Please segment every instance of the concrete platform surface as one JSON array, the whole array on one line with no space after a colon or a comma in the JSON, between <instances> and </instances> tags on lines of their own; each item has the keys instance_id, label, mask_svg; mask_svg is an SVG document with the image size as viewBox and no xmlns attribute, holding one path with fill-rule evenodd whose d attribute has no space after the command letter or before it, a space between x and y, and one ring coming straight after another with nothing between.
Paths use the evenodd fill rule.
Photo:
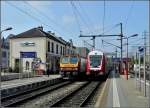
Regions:
<instances>
[{"instance_id":1,"label":"concrete platform surface","mask_svg":"<svg viewBox=\"0 0 150 108\"><path fill-rule=\"evenodd\" d=\"M31 77L29 78L34 77L33 73L29 72L19 73L9 73L11 72L7 73L3 73L2 71L1 76L1 81L5 81L17 79L22 78L27 78Z\"/></svg>"},{"instance_id":2,"label":"concrete platform surface","mask_svg":"<svg viewBox=\"0 0 150 108\"><path fill-rule=\"evenodd\" d=\"M42 77L37 77L29 78L19 79L7 81L1 82L1 99L2 99L12 96L18 95L22 93L27 92L38 89L44 87L50 86L54 84L56 84L62 82L63 79L62 79L60 75L50 75L49 77L45 75L40 76Z\"/></svg>"},{"instance_id":3,"label":"concrete platform surface","mask_svg":"<svg viewBox=\"0 0 150 108\"><path fill-rule=\"evenodd\" d=\"M144 97L143 93L136 89L135 83L135 79L134 78L130 78L127 80L122 76L117 73L114 72L116 71L113 71L110 76L110 81L111 79L110 83L109 90L107 98L106 107L117 107L132 108L130 107L134 108L138 108L136 107L143 108L148 108L148 96L146 97Z\"/></svg>"},{"instance_id":4,"label":"concrete platform surface","mask_svg":"<svg viewBox=\"0 0 150 108\"><path fill-rule=\"evenodd\" d=\"M31 84L32 83L44 81L52 79L56 79L62 77L59 75L49 75L49 77L46 75L41 75L43 76L28 78L18 79L6 81L1 82L1 89L5 89L12 88L17 86Z\"/></svg>"}]
</instances>

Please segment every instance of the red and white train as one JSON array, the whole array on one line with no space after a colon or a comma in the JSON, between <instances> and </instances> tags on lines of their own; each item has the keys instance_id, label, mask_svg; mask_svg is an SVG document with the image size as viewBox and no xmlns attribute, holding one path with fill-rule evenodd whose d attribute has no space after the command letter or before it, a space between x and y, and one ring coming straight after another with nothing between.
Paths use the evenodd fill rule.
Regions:
<instances>
[{"instance_id":1,"label":"red and white train","mask_svg":"<svg viewBox=\"0 0 150 108\"><path fill-rule=\"evenodd\" d=\"M101 75L106 75L108 72L108 62L107 64L108 60L103 52L102 52L98 50L94 50L90 52L89 53L87 57L86 66L86 75L92 75L96 76Z\"/></svg>"}]
</instances>

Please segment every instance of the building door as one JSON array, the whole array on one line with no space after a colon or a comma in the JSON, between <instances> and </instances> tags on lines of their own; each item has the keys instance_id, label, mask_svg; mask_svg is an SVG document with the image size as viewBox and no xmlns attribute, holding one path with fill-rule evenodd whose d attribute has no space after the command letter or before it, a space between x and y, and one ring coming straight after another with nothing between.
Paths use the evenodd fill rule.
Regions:
<instances>
[{"instance_id":1,"label":"building door","mask_svg":"<svg viewBox=\"0 0 150 108\"><path fill-rule=\"evenodd\" d=\"M30 65L29 61L26 61L26 67L25 65L26 70L29 70Z\"/></svg>"},{"instance_id":2,"label":"building door","mask_svg":"<svg viewBox=\"0 0 150 108\"><path fill-rule=\"evenodd\" d=\"M19 68L20 60L19 59L15 59L15 66L14 71L18 73L19 73Z\"/></svg>"}]
</instances>

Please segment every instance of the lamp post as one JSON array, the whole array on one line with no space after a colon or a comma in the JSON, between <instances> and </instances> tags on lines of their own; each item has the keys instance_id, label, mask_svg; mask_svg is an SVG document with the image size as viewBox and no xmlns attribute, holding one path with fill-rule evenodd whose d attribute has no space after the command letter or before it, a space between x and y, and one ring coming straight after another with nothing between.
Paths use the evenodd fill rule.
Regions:
<instances>
[{"instance_id":1,"label":"lamp post","mask_svg":"<svg viewBox=\"0 0 150 108\"><path fill-rule=\"evenodd\" d=\"M0 32L0 72L3 70L1 70L2 64L2 47L1 49L2 45L2 40L1 42L2 33L5 31L12 30L12 27L9 27L1 31ZM1 74L2 73L0 73L0 74Z\"/></svg>"},{"instance_id":2,"label":"lamp post","mask_svg":"<svg viewBox=\"0 0 150 108\"><path fill-rule=\"evenodd\" d=\"M12 29L12 27L10 27L5 29L1 31L0 32L0 82L1 80L1 74L2 68L1 70L2 64L2 44L1 40L2 32L7 31ZM1 89L0 91L0 100L1 98ZM0 107L1 105L1 100L0 102Z\"/></svg>"},{"instance_id":3,"label":"lamp post","mask_svg":"<svg viewBox=\"0 0 150 108\"><path fill-rule=\"evenodd\" d=\"M127 70L126 74L127 74L126 78L128 81L128 70L129 72L128 65L128 42L129 38L133 37L138 36L138 34L135 34L131 35L132 36L121 38L123 39L127 39L127 45L126 43L127 47ZM119 40L121 39L116 39Z\"/></svg>"},{"instance_id":4,"label":"lamp post","mask_svg":"<svg viewBox=\"0 0 150 108\"><path fill-rule=\"evenodd\" d=\"M128 42L129 38L134 37L139 35L137 34L135 34L128 37L123 38L126 39L127 39L127 81L128 79L128 73L129 69L128 60Z\"/></svg>"}]
</instances>

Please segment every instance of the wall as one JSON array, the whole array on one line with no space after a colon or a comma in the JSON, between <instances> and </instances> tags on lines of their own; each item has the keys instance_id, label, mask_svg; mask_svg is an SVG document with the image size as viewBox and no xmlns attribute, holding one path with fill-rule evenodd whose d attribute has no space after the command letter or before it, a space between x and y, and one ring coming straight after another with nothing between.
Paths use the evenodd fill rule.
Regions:
<instances>
[{"instance_id":1,"label":"wall","mask_svg":"<svg viewBox=\"0 0 150 108\"><path fill-rule=\"evenodd\" d=\"M35 52L37 53L37 57L41 58L42 62L46 62L46 37L38 37L34 38L24 38L10 39L10 62L9 66L13 68L14 70L15 65L14 67L15 63L15 59L18 58L19 60L20 56L20 52ZM31 42L36 44L33 46L23 46L20 44L24 43L27 42ZM32 59L30 58L25 58L25 59L23 58L23 67L25 67L25 63L24 62L27 60L29 60L31 63Z\"/></svg>"}]
</instances>

